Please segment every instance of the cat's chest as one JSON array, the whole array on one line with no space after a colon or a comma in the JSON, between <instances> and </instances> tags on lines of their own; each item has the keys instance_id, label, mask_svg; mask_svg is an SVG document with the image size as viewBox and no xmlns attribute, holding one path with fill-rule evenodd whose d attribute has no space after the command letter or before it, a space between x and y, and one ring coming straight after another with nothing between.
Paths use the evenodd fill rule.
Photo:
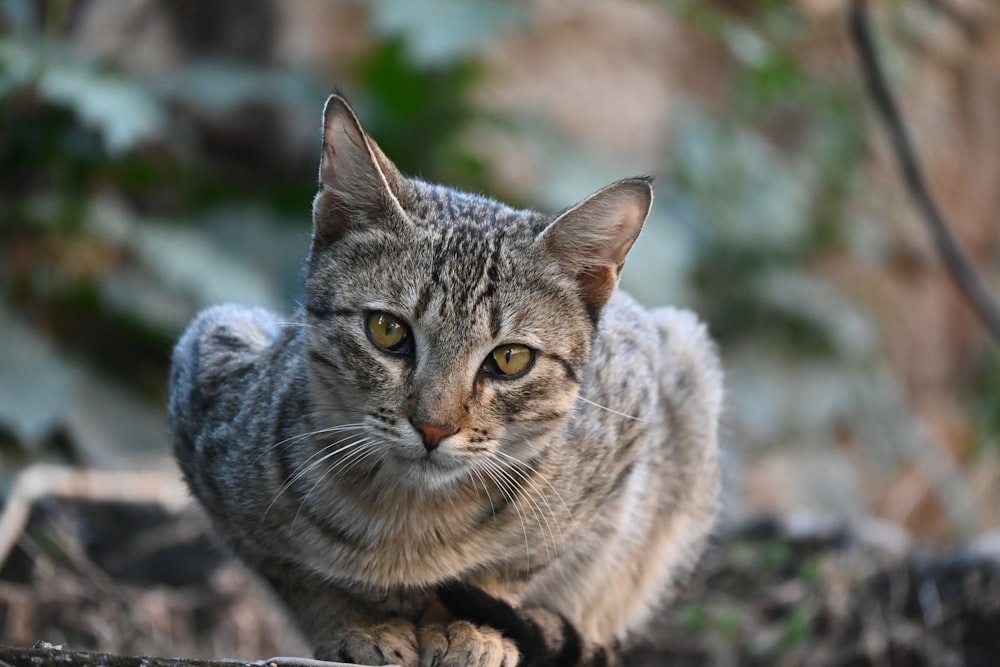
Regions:
<instances>
[{"instance_id":1,"label":"cat's chest","mask_svg":"<svg viewBox=\"0 0 1000 667\"><path fill-rule=\"evenodd\" d=\"M417 493L376 494L350 493L342 489L325 506L325 521L339 525L338 532L315 533L312 537L325 543L321 549L311 548L303 553L316 560L310 564L335 576L375 586L419 586L432 585L464 573L480 570L488 563L502 563L531 558L535 540L530 539L537 528L526 525L516 507L497 506L500 502L473 492L458 493L440 497ZM534 554L536 561L542 558L543 554Z\"/></svg>"}]
</instances>

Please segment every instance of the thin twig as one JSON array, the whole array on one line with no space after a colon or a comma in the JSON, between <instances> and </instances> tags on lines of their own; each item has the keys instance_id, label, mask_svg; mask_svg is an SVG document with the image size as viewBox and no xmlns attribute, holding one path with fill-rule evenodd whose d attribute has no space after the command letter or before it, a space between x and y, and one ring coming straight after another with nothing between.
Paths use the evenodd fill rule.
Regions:
<instances>
[{"instance_id":1,"label":"thin twig","mask_svg":"<svg viewBox=\"0 0 1000 667\"><path fill-rule=\"evenodd\" d=\"M0 512L0 566L4 563L27 524L32 506L37 500L49 496L104 501L147 502L178 510L188 503L186 490L177 475L146 471L100 471L37 463L20 472Z\"/></svg>"},{"instance_id":2,"label":"thin twig","mask_svg":"<svg viewBox=\"0 0 1000 667\"><path fill-rule=\"evenodd\" d=\"M866 0L853 0L849 19L851 34L860 57L862 73L877 110L885 126L896 154L907 189L928 227L941 257L955 282L994 339L1000 343L1000 308L980 277L972 263L951 232L928 188L910 139L877 58L869 25Z\"/></svg>"}]
</instances>

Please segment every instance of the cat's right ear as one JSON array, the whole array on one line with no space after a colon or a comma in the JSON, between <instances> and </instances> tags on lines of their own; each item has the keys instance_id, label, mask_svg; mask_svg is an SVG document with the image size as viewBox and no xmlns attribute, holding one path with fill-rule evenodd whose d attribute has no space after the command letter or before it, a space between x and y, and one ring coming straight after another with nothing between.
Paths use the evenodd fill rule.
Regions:
<instances>
[{"instance_id":1,"label":"cat's right ear","mask_svg":"<svg viewBox=\"0 0 1000 667\"><path fill-rule=\"evenodd\" d=\"M314 244L327 245L340 239L352 225L383 218L387 214L406 215L401 200L405 179L364 130L349 103L341 95L333 94L328 99L324 108L323 137L323 149L319 172L319 190L313 203Z\"/></svg>"},{"instance_id":2,"label":"cat's right ear","mask_svg":"<svg viewBox=\"0 0 1000 667\"><path fill-rule=\"evenodd\" d=\"M576 279L581 297L591 313L596 318L614 292L626 256L636 239L649 212L653 196L651 179L641 177L621 180L606 187L560 214L540 235L542 245L559 263L565 271Z\"/></svg>"}]
</instances>

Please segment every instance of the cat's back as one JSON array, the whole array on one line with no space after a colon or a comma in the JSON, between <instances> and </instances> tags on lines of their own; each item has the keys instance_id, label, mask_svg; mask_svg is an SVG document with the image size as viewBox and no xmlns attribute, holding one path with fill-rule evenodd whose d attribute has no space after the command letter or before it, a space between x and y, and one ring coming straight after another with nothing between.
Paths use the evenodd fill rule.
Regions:
<instances>
[{"instance_id":1,"label":"cat's back","mask_svg":"<svg viewBox=\"0 0 1000 667\"><path fill-rule=\"evenodd\" d=\"M271 349L282 333L281 321L272 313L262 309L228 304L204 309L189 325L173 350L170 382L171 392L170 410L181 426L195 426L194 421L184 417L200 417L204 415L187 415L191 411L203 410L208 407L203 403L226 393L226 384L254 367L262 355Z\"/></svg>"},{"instance_id":2,"label":"cat's back","mask_svg":"<svg viewBox=\"0 0 1000 667\"><path fill-rule=\"evenodd\" d=\"M708 421L720 411L723 392L723 376L717 350L705 324L692 311L674 307L647 308L620 289L609 302L597 332L591 359L594 374L598 376L614 376L623 392L643 393L654 390L653 383L663 399L684 408L704 410L703 418Z\"/></svg>"},{"instance_id":3,"label":"cat's back","mask_svg":"<svg viewBox=\"0 0 1000 667\"><path fill-rule=\"evenodd\" d=\"M604 405L615 405L620 412L635 418L648 440L649 464L660 469L653 476L663 480L659 487L667 498L680 486L685 486L696 501L695 513L709 519L718 510L719 468L718 428L723 408L723 374L717 349L704 323L692 311L674 307L646 308L620 289L610 301L599 329L592 357L593 375L598 381L584 385L584 397Z\"/></svg>"},{"instance_id":4,"label":"cat's back","mask_svg":"<svg viewBox=\"0 0 1000 667\"><path fill-rule=\"evenodd\" d=\"M273 431L275 426L268 407L290 391L287 385L297 378L294 338L298 330L267 310L228 304L205 309L191 322L174 348L171 367L169 409L174 452L186 477L197 492L205 478L222 474L223 462L207 455L216 450L237 450L254 442L253 434ZM284 381L262 382L263 377L281 378L284 374Z\"/></svg>"}]
</instances>

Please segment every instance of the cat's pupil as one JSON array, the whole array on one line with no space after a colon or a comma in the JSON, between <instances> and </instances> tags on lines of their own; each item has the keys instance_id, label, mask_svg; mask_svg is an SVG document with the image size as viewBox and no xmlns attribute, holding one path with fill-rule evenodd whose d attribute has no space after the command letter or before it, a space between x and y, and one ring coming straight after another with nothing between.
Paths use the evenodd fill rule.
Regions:
<instances>
[{"instance_id":1,"label":"cat's pupil","mask_svg":"<svg viewBox=\"0 0 1000 667\"><path fill-rule=\"evenodd\" d=\"M492 363L489 364L497 375L504 376L514 376L527 371L533 362L534 352L531 348L520 344L510 344L497 347L491 355Z\"/></svg>"},{"instance_id":2,"label":"cat's pupil","mask_svg":"<svg viewBox=\"0 0 1000 667\"><path fill-rule=\"evenodd\" d=\"M367 319L367 329L369 337L376 346L384 350L395 352L401 351L408 342L408 329L404 323L397 318L387 313L381 312L372 312Z\"/></svg>"}]
</instances>

